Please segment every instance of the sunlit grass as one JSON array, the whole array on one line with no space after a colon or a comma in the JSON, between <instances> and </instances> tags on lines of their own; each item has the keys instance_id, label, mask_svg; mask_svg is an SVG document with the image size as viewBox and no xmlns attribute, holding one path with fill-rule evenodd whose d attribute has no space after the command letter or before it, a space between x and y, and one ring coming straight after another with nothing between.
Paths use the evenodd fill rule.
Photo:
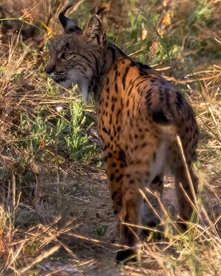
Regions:
<instances>
[{"instance_id":1,"label":"sunlit grass","mask_svg":"<svg viewBox=\"0 0 221 276\"><path fill-rule=\"evenodd\" d=\"M12 273L19 275L29 272L37 265L64 250L75 265L81 262L76 255L60 237L67 235L80 241L85 241L91 245L106 248L109 244L101 239L108 231L106 225L97 225L93 231L98 238L87 237L77 232L78 224L66 214L68 209L65 203L72 200L73 191L60 183L68 174L81 175L77 168L90 163L95 151L100 146L96 132L90 131L97 126L92 106L82 106L79 95L74 91L60 90L48 79L43 71L47 55L45 44L56 29L53 16L47 13L47 10L57 12L63 3L30 0L29 9L12 17L22 21L26 21L36 25L35 21L43 23L37 26L41 29L41 44L32 39L24 41L21 34L14 34L5 40L2 38L0 53L1 62L0 69L0 206L0 273ZM166 230L164 241L156 242L150 241L143 246L141 266L124 266L125 274L143 275L158 272L165 275L219 275L221 268L221 216L220 182L221 178L221 103L220 88L221 78L220 49L221 45L219 36L220 24L220 11L219 1L201 0L199 1L183 1L179 5L178 1L151 1L147 5L145 1L140 1L140 5L136 5L135 1L125 1L125 6L129 11L129 19L125 26L118 27L110 22L109 36L133 57L160 69L163 75L181 89L195 109L200 130L200 141L198 149L198 160L195 166L200 182L196 208L198 220L190 222L188 230L182 234L176 227L175 218L162 203L164 214L162 221ZM89 15L83 2L77 8ZM51 190L47 185L51 178L56 183ZM42 12L38 19L40 4L44 3ZM120 246L114 244L113 254ZM82 18L81 26L85 23Z\"/></svg>"}]
</instances>

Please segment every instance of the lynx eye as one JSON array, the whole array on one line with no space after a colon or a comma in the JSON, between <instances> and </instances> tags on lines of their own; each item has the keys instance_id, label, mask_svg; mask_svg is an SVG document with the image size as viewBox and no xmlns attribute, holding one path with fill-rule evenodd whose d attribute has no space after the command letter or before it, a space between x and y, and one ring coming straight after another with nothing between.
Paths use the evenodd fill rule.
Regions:
<instances>
[{"instance_id":1,"label":"lynx eye","mask_svg":"<svg viewBox=\"0 0 221 276\"><path fill-rule=\"evenodd\" d=\"M70 60L73 56L72 54L66 53L62 53L61 57L59 57L63 60L67 60L66 61Z\"/></svg>"}]
</instances>

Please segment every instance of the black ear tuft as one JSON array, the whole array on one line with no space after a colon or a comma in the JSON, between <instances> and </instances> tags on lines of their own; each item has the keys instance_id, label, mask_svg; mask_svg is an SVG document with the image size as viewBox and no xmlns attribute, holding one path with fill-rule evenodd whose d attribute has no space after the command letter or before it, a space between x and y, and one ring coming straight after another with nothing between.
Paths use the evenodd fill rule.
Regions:
<instances>
[{"instance_id":1,"label":"black ear tuft","mask_svg":"<svg viewBox=\"0 0 221 276\"><path fill-rule=\"evenodd\" d=\"M94 14L99 16L100 18L104 17L102 16L106 14L104 13L107 13L110 9L110 4L104 4L106 5L99 6L96 8L91 9L90 12L93 16Z\"/></svg>"},{"instance_id":2,"label":"black ear tuft","mask_svg":"<svg viewBox=\"0 0 221 276\"><path fill-rule=\"evenodd\" d=\"M64 29L65 33L67 33L80 32L81 30L77 25L77 24L76 20L71 20L65 16L66 11L71 7L72 7L72 4L70 4L66 6L60 13L58 17L59 17L60 22L62 25Z\"/></svg>"},{"instance_id":3,"label":"black ear tuft","mask_svg":"<svg viewBox=\"0 0 221 276\"><path fill-rule=\"evenodd\" d=\"M103 47L105 40L105 33L102 21L101 20L98 15L94 15L90 20L87 26L84 31L84 35L88 37L88 40Z\"/></svg>"},{"instance_id":4,"label":"black ear tuft","mask_svg":"<svg viewBox=\"0 0 221 276\"><path fill-rule=\"evenodd\" d=\"M98 8L95 14L99 16L103 15L103 14L109 10L109 6L105 5L107 6L102 6L98 7Z\"/></svg>"}]
</instances>

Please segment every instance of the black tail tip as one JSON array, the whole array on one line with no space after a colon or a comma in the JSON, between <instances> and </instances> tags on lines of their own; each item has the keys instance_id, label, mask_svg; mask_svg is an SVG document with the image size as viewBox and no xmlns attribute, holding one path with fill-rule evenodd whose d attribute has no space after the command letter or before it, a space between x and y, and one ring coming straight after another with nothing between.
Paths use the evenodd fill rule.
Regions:
<instances>
[{"instance_id":1,"label":"black tail tip","mask_svg":"<svg viewBox=\"0 0 221 276\"><path fill-rule=\"evenodd\" d=\"M162 111L164 110L156 110L158 111L154 111L152 114L152 118L155 123L164 125L168 125L172 124L172 120L167 117L169 116L165 116L167 115Z\"/></svg>"}]
</instances>

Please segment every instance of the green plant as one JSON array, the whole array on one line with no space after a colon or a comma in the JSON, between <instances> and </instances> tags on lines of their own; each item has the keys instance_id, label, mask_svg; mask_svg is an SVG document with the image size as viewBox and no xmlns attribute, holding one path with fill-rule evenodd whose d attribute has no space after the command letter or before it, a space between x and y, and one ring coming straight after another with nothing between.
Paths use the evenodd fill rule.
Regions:
<instances>
[{"instance_id":1,"label":"green plant","mask_svg":"<svg viewBox=\"0 0 221 276\"><path fill-rule=\"evenodd\" d=\"M89 160L92 156L95 149L94 143L90 141L90 137L87 133L93 123L87 124L87 119L81 102L71 102L69 106L69 110L58 112L55 114L51 114L46 110L39 108L36 112L36 114L32 114L24 113L20 115L19 133L17 138L19 142L19 144L30 150L29 155L30 158L41 158L46 155L42 155L42 151L51 147L56 147L58 153L63 153L71 159L78 160Z\"/></svg>"},{"instance_id":2,"label":"green plant","mask_svg":"<svg viewBox=\"0 0 221 276\"><path fill-rule=\"evenodd\" d=\"M95 234L100 237L104 236L107 230L107 226L105 225L98 225L95 230Z\"/></svg>"},{"instance_id":3,"label":"green plant","mask_svg":"<svg viewBox=\"0 0 221 276\"><path fill-rule=\"evenodd\" d=\"M68 131L67 135L65 137L66 145L71 158L78 160L85 160L90 159L94 151L96 145L89 143L90 136L87 133L88 129L92 126L92 123L87 126L86 129L82 129L86 126L86 116L83 110L82 104L77 102L73 102L71 103L70 104L70 113L71 117L69 122Z\"/></svg>"}]
</instances>

